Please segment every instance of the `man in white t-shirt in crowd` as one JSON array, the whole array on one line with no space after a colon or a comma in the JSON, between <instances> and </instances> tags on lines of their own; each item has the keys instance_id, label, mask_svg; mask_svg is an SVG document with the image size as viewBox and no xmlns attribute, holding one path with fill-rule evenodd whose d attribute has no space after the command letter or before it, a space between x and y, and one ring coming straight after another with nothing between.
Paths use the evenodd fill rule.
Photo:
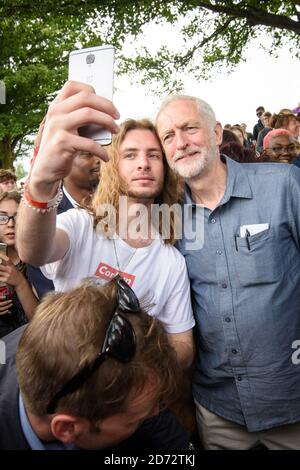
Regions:
<instances>
[{"instance_id":1,"label":"man in white t-shirt in crowd","mask_svg":"<svg viewBox=\"0 0 300 470\"><path fill-rule=\"evenodd\" d=\"M135 203L142 204L150 218L150 207L155 202L174 204L171 193L176 194L176 187L172 186L170 173L154 127L149 121L130 121L124 124L112 147L111 162L102 165L101 182L95 194L91 213L82 209L73 209L56 217L55 207L58 203L59 183L71 170L76 152L81 151L97 155L103 160L107 160L106 150L91 140L78 135L77 128L92 122L117 133L119 129L114 120L120 116L112 103L106 99L96 96L91 86L68 81L49 108L39 152L31 173L30 180L24 191L24 202L20 208L18 230L19 253L23 260L39 266L44 265L43 272L53 280L56 290L64 291L79 284L82 279L91 276L108 279L120 272L140 299L146 299L152 306L149 312L163 322L183 368L191 364L193 356L192 329L194 325L190 300L190 290L184 258L171 244L174 235L172 226L169 239L163 241L161 237L133 237L129 231L120 236L120 228L117 224L117 235L110 238L100 229L101 211L103 204L113 204L119 215L119 195L127 195L128 213Z\"/></svg>"}]
</instances>

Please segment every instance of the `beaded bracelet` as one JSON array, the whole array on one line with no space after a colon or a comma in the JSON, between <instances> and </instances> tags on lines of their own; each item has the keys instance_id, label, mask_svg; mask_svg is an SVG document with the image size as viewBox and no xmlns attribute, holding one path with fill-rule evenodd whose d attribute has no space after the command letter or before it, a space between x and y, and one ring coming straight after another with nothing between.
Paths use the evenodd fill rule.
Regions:
<instances>
[{"instance_id":1,"label":"beaded bracelet","mask_svg":"<svg viewBox=\"0 0 300 470\"><path fill-rule=\"evenodd\" d=\"M58 191L54 198L46 202L42 202L33 200L30 195L29 193L27 184L26 183L23 195L23 200L26 205L37 212L44 213L49 212L57 208L61 201L63 197L63 193L61 189L61 187L59 187Z\"/></svg>"}]
</instances>

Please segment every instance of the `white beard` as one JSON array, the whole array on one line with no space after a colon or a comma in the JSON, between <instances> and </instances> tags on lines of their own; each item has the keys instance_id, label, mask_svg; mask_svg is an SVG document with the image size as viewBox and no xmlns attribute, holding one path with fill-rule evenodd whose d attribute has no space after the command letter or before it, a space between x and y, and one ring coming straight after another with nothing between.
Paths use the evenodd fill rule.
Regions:
<instances>
[{"instance_id":1,"label":"white beard","mask_svg":"<svg viewBox=\"0 0 300 470\"><path fill-rule=\"evenodd\" d=\"M193 145L188 146L184 151L177 151L174 155L173 159L169 163L172 169L180 176L185 179L188 179L197 177L204 173L208 169L218 153L217 147L213 139L212 139L206 147L201 147ZM180 158L182 155L195 153L196 152L195 156L191 156L186 159L182 160Z\"/></svg>"},{"instance_id":2,"label":"white beard","mask_svg":"<svg viewBox=\"0 0 300 470\"><path fill-rule=\"evenodd\" d=\"M176 173L180 176L185 179L193 178L199 176L207 166L205 160L204 162L203 158L199 159L199 155L195 155L195 158L189 157L189 160L183 161L180 160L176 162L174 162L174 166L173 168Z\"/></svg>"}]
</instances>

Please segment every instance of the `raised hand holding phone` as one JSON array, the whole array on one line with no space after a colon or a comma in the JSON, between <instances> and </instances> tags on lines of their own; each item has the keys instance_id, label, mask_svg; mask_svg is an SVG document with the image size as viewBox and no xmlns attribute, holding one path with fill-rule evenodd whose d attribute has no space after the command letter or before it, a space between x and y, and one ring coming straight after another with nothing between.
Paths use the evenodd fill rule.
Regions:
<instances>
[{"instance_id":1,"label":"raised hand holding phone","mask_svg":"<svg viewBox=\"0 0 300 470\"><path fill-rule=\"evenodd\" d=\"M119 113L110 100L102 96L98 96L92 86L78 81L71 81L66 83L49 107L40 144L38 156L31 171L29 188L32 198L39 201L49 200L57 192L58 184L71 170L74 157L78 151L86 152L99 156L104 162L108 159L106 151L99 143L108 144L111 139L111 133L117 133L119 128L114 119L119 119ZM89 137L78 134L78 129L92 124L97 127L99 140L95 141ZM110 51L110 75L113 70L113 56ZM112 77L108 80L111 96L113 86ZM86 60L92 53L85 53L80 60ZM94 62L101 66L99 57L97 52ZM74 56L77 62L77 55L74 50ZM99 77L93 76L96 83Z\"/></svg>"}]
</instances>

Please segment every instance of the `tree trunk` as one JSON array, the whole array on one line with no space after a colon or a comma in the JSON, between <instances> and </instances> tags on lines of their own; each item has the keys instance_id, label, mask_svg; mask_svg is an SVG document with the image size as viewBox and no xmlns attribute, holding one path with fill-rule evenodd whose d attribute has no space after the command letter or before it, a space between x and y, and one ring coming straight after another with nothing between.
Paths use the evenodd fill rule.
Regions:
<instances>
[{"instance_id":1,"label":"tree trunk","mask_svg":"<svg viewBox=\"0 0 300 470\"><path fill-rule=\"evenodd\" d=\"M9 137L4 137L4 138L0 140L0 166L5 169L13 169L14 153L13 155L12 146L12 139Z\"/></svg>"}]
</instances>

